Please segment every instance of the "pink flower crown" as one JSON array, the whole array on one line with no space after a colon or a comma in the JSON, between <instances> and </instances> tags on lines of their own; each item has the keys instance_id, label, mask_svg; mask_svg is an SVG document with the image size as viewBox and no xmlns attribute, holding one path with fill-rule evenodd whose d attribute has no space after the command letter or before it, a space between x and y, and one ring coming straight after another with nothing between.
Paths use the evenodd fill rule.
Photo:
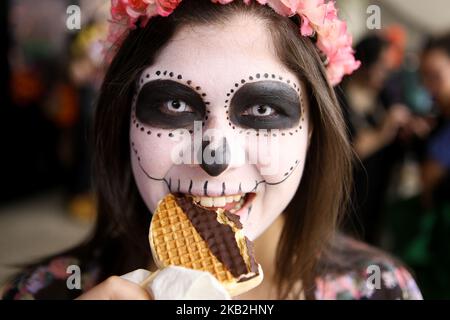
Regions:
<instances>
[{"instance_id":1,"label":"pink flower crown","mask_svg":"<svg viewBox=\"0 0 450 320\"><path fill-rule=\"evenodd\" d=\"M300 35L310 37L317 37L316 45L326 58L325 64L329 81L333 86L341 82L344 75L349 75L360 66L360 62L355 60L352 45L352 37L347 31L346 23L338 18L334 0L327 1L321 0L254 0L263 5L267 5L280 15L288 17L297 15L301 18ZM137 21L141 20L141 27L145 27L150 18L157 16L169 16L183 0L111 0L111 21L107 42L117 47L127 34L127 30L136 28ZM214 3L227 4L235 0L210 0ZM249 4L252 0L243 0L245 4Z\"/></svg>"}]
</instances>

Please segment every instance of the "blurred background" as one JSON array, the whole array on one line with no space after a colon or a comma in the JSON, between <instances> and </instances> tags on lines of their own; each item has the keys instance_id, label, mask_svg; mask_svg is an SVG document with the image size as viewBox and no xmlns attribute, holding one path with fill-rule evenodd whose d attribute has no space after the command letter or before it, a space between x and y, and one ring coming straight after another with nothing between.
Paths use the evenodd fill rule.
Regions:
<instances>
[{"instance_id":1,"label":"blurred background","mask_svg":"<svg viewBox=\"0 0 450 320\"><path fill-rule=\"evenodd\" d=\"M384 249L403 260L414 272L425 298L450 298L450 35L450 3L446 0L340 0L338 4L340 16L346 20L353 35L357 58L363 62L363 67L336 88L347 121L349 136L360 159L355 169L355 187L352 206L343 227L346 232ZM3 151L0 162L0 286L20 265L70 247L86 237L95 221L95 207L90 189L90 159L89 130L97 94L104 73L101 40L106 34L109 0L41 0L38 6L34 0L2 0L0 4L0 69L1 106L0 111L0 145ZM69 5L79 5L81 16L81 29L71 30L66 25Z\"/></svg>"}]
</instances>

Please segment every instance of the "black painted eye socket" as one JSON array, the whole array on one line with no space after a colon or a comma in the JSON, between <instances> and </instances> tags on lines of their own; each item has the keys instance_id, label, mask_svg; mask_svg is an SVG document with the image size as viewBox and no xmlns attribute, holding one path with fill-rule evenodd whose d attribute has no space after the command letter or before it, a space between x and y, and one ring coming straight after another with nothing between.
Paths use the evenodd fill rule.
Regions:
<instances>
[{"instance_id":1,"label":"black painted eye socket","mask_svg":"<svg viewBox=\"0 0 450 320\"><path fill-rule=\"evenodd\" d=\"M261 81L257 82L249 83L240 88L233 97L230 104L230 120L237 125L245 128L262 129L286 129L294 127L300 121L301 115L301 108L299 95L293 88L286 84L278 81Z\"/></svg>"},{"instance_id":2,"label":"black painted eye socket","mask_svg":"<svg viewBox=\"0 0 450 320\"><path fill-rule=\"evenodd\" d=\"M194 125L194 121L202 121L205 114L206 107L200 95L195 91L189 87L172 80L155 80L147 83L141 88L137 99L135 108L137 117L139 121L153 127L165 129L173 129L191 127Z\"/></svg>"}]
</instances>

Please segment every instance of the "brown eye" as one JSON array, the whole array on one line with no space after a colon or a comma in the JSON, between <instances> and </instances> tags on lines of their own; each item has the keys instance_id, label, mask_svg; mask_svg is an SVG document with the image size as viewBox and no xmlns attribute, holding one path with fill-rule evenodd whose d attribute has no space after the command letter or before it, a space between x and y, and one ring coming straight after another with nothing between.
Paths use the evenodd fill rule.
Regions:
<instances>
[{"instance_id":1,"label":"brown eye","mask_svg":"<svg viewBox=\"0 0 450 320\"><path fill-rule=\"evenodd\" d=\"M274 115L276 113L275 109L270 106L270 105L265 104L263 105L255 105L247 109L244 113L244 115L248 115L258 117L262 117Z\"/></svg>"},{"instance_id":2,"label":"brown eye","mask_svg":"<svg viewBox=\"0 0 450 320\"><path fill-rule=\"evenodd\" d=\"M183 101L181 100L169 100L163 104L163 108L171 113L194 112L193 111L193 109Z\"/></svg>"}]
</instances>

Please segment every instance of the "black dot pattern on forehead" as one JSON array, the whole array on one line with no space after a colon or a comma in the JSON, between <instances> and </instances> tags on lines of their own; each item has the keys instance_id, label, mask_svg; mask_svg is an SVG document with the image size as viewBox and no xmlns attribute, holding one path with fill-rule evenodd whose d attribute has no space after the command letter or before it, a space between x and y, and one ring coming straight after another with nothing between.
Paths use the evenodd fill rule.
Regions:
<instances>
[{"instance_id":1,"label":"black dot pattern on forehead","mask_svg":"<svg viewBox=\"0 0 450 320\"><path fill-rule=\"evenodd\" d=\"M184 79L183 75L174 73L174 72L166 70L158 70L154 72L154 75L159 76L168 76L168 78L175 78L178 80L182 80L184 81L179 81L195 90L203 99L206 106L206 111L205 116L202 122L202 126L205 126L205 121L207 120L211 110L207 107L210 105L210 102L206 100L207 94L203 92L201 86L193 85L193 81L189 79L185 80ZM150 79L152 75L152 72L145 72L141 77L139 83L140 85L136 93L133 97L132 102L133 107L131 116L132 124L139 130L144 133L148 135L152 135L152 131L144 126L144 124L140 123L136 116L135 106L139 92L142 87L146 83L145 79ZM175 133L171 132L167 133L166 130L161 130L155 135L159 138L164 136L173 137ZM182 135L184 131L180 129L176 134ZM188 131L192 134L193 130Z\"/></svg>"},{"instance_id":2,"label":"black dot pattern on forehead","mask_svg":"<svg viewBox=\"0 0 450 320\"><path fill-rule=\"evenodd\" d=\"M285 82L290 85L293 89L297 91L300 97L301 120L298 127L290 129L291 130L286 133L281 132L281 136L285 136L287 135L292 136L304 127L302 125L305 120L305 105L302 92L300 86L295 83L296 82L289 79L285 79L281 76L278 76L274 74L264 73L256 73L256 74L248 76L248 80L251 81L262 78L267 79L277 79ZM227 98L224 102L224 108L227 115L228 113L230 98L233 93L239 89L239 87L247 83L247 80L243 79L239 83L235 83L232 89L228 90L230 91L226 93ZM228 124L234 131L236 129L235 125L229 121ZM271 134L269 129L268 132L263 135L266 137ZM257 130L254 130L256 136L260 136ZM245 131L240 129L239 134L241 134ZM276 137L278 135L274 133L271 136ZM246 130L246 134L249 135L250 131ZM227 116L227 121L229 118Z\"/></svg>"}]
</instances>

